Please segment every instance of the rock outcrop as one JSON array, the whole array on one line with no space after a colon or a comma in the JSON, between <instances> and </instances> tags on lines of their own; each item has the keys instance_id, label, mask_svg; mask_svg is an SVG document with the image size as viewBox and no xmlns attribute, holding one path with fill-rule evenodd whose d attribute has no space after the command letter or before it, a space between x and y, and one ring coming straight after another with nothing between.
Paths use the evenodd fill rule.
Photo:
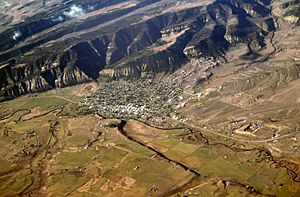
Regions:
<instances>
[{"instance_id":1,"label":"rock outcrop","mask_svg":"<svg viewBox=\"0 0 300 197\"><path fill-rule=\"evenodd\" d=\"M0 86L2 97L7 99L31 92L35 92L97 80L126 78L130 79L139 78L143 72L157 73L162 72L172 72L192 58L206 56L217 58L224 55L228 49L242 42L251 48L254 44L253 51L262 49L265 45L264 39L270 32L275 31L275 28L268 1L254 0L226 0L204 1L184 0L177 2L169 0L131 1L117 0L119 1L94 1L84 2L76 1L53 5L30 17L19 23L6 25L7 30L0 32L0 60L2 64L0 68ZM65 13L69 11L72 4L83 10L78 16L71 17Z\"/></svg>"}]
</instances>

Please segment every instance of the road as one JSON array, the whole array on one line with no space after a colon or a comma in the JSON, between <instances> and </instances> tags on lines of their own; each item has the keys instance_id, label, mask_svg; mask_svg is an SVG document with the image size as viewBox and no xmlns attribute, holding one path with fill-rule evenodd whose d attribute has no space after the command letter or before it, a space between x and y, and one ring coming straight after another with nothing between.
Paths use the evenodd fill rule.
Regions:
<instances>
[{"instance_id":1,"label":"road","mask_svg":"<svg viewBox=\"0 0 300 197\"><path fill-rule=\"evenodd\" d=\"M239 139L235 137L227 136L229 135L222 134L218 132L208 130L190 123L188 123L178 122L180 123L186 126L186 127L201 131L202 132L207 132L211 134L212 134L229 139L240 142L256 143L260 143L273 142L275 140L279 140L288 137L298 134L300 134L300 131L297 131L287 134L281 136L276 138L277 139L269 138L270 139L257 140Z\"/></svg>"},{"instance_id":2,"label":"road","mask_svg":"<svg viewBox=\"0 0 300 197\"><path fill-rule=\"evenodd\" d=\"M229 139L240 142L255 143L262 143L273 142L274 140L274 138L265 139L259 140L239 139L235 137L233 137L213 131L206 129L203 128L191 123L182 122L180 121L176 121L179 123L185 126L186 127L205 132ZM262 110L258 110L251 112L252 116L254 114L264 113L270 111L279 110L297 107L300 107L300 103L295 105L280 107L273 108ZM33 97L36 98L56 98L64 100L71 103L81 105L78 101L76 101L66 98L62 96L54 95L46 95L48 96L43 96ZM289 133L276 138L275 140L278 140L293 136L297 134L300 134L300 131L294 131L296 132ZM17 100L28 100L33 99L33 98L24 97ZM241 117L251 114L247 113L237 116L236 118Z\"/></svg>"}]
</instances>

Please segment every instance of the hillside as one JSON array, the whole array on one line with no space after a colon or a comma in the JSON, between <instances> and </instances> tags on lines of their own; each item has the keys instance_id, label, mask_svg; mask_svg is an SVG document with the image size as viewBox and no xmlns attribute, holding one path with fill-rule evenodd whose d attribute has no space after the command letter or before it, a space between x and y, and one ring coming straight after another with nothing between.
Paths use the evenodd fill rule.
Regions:
<instances>
[{"instance_id":1,"label":"hillside","mask_svg":"<svg viewBox=\"0 0 300 197\"><path fill-rule=\"evenodd\" d=\"M131 79L139 78L143 73L170 73L184 65L192 58L203 57L212 57L224 63L228 62L227 52L234 48L243 49L243 54L237 54L247 61L257 60L266 49L270 50L272 35L277 30L276 19L272 14L272 8L270 1L248 0L234 0L230 1L218 0L214 1L210 0L204 1L186 0L177 2L168 0L112 1L62 1L54 0L43 3L36 1L30 1L22 3L13 3L9 6L1 5L3 10L0 47L0 87L2 96L6 99L29 93L42 91L58 87L63 87L85 82L124 78Z\"/></svg>"}]
</instances>

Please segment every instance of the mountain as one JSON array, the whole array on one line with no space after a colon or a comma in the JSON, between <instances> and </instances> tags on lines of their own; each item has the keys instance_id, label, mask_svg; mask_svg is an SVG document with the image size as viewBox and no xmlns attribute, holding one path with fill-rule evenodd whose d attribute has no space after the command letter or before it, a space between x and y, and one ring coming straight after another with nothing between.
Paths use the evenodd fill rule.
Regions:
<instances>
[{"instance_id":1,"label":"mountain","mask_svg":"<svg viewBox=\"0 0 300 197\"><path fill-rule=\"evenodd\" d=\"M17 196L222 196L279 196L294 197L300 194L300 22L300 0L109 0L0 0L0 192L0 197Z\"/></svg>"},{"instance_id":2,"label":"mountain","mask_svg":"<svg viewBox=\"0 0 300 197\"><path fill-rule=\"evenodd\" d=\"M226 55L229 50L243 46L247 47L243 59L254 60L260 56L260 52L267 48L273 33L277 30L276 19L272 13L271 0L208 0L204 1L190 0L173 1L169 0L117 0L89 1L49 0L47 1L26 1L1 4L1 9L5 11L1 13L0 46L0 86L2 99L8 99L29 93L43 91L58 87L63 87L86 82L125 78L126 79L137 79L144 73L169 73L173 72L192 59L200 57L211 57L225 64L228 60ZM295 25L299 25L296 8L293 12L290 8L285 17ZM279 9L285 9L290 6L295 7L296 2L281 4Z\"/></svg>"}]
</instances>

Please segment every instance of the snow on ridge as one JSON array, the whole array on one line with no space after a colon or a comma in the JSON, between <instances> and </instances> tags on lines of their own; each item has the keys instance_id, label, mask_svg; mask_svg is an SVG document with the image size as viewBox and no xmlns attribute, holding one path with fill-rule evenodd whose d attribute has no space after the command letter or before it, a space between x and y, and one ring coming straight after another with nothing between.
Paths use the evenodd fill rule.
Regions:
<instances>
[{"instance_id":1,"label":"snow on ridge","mask_svg":"<svg viewBox=\"0 0 300 197\"><path fill-rule=\"evenodd\" d=\"M69 8L71 9L68 11L63 12L64 15L71 18L79 17L85 14L85 11L81 6L73 5Z\"/></svg>"}]
</instances>

